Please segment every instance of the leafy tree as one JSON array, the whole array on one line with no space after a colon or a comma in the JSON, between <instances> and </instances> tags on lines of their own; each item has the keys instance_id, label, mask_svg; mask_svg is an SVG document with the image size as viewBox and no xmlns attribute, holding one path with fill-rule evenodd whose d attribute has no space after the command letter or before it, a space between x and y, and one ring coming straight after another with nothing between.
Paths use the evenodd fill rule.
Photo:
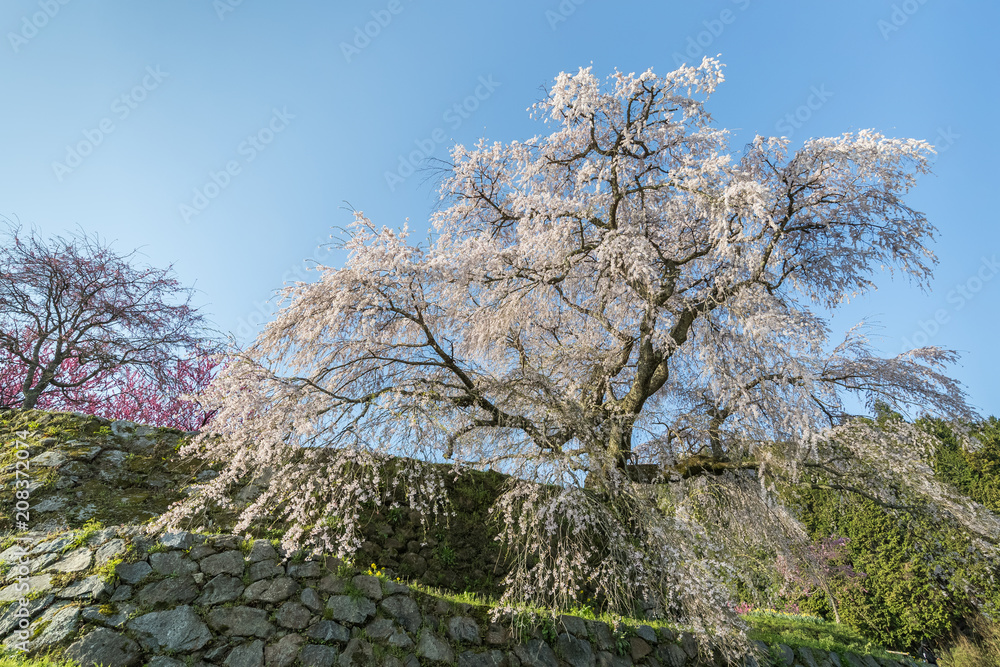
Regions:
<instances>
[{"instance_id":1,"label":"leafy tree","mask_svg":"<svg viewBox=\"0 0 1000 667\"><path fill-rule=\"evenodd\" d=\"M493 511L515 566L507 577L504 602L530 600L563 609L591 590L613 611L671 616L709 633L733 626L729 586L746 565L741 556L763 545L783 555L807 540L802 526L776 499L776 483L852 491L887 507L907 507L915 497L928 499L941 518L952 518L984 534L998 534L998 521L936 481L925 457L934 439L907 423L853 420L844 403L850 397L953 419L973 417L960 386L942 372L955 353L930 346L888 359L878 356L858 327L836 344L816 307L830 309L873 288L873 270L892 267L924 287L931 276L933 226L902 197L929 165L930 146L920 140L887 138L873 131L810 140L793 152L787 139L756 137L737 155L730 154L727 131L714 127L703 103L723 79L717 60L664 75L614 73L605 87L588 69L558 76L548 96L533 108L552 130L529 140L455 147L441 187L444 204L431 219L437 235L426 247L407 244L408 230L379 229L359 212L342 245L351 253L343 269L325 268L318 282L288 287L282 309L250 348L222 372L208 392L220 438L202 438L189 449L228 463L221 475L163 519L163 526L228 499L231 490L263 467L271 471L262 495L242 512L239 531L269 512L290 521L286 545L310 544L349 556L359 545L358 506L386 502L388 486L407 486L411 506L432 517L448 509L428 460L509 473L512 477ZM391 454L405 454L411 473L386 481L379 472Z\"/></svg>"},{"instance_id":2,"label":"leafy tree","mask_svg":"<svg viewBox=\"0 0 1000 667\"><path fill-rule=\"evenodd\" d=\"M218 362L210 357L217 349L203 316L190 306L191 290L181 287L170 269L137 266L133 253L119 254L96 238L81 234L44 240L34 231L23 235L19 226L7 225L5 242L0 248L0 405L8 407L78 410L166 425L195 426L203 424L207 414L182 403L181 395L204 388Z\"/></svg>"},{"instance_id":3,"label":"leafy tree","mask_svg":"<svg viewBox=\"0 0 1000 667\"><path fill-rule=\"evenodd\" d=\"M884 645L905 649L924 639L937 640L948 635L966 619L974 618L979 608L994 608L1000 594L995 561L977 557L969 551L970 541L962 531L928 519L927 514L889 512L867 499L854 499L823 491L810 491L806 502L813 518L824 517L815 522L816 535L836 533L848 537L846 549L850 568L865 575L860 581L832 581L828 583L838 604L839 619ZM822 600L812 600L805 606L812 611L823 613Z\"/></svg>"},{"instance_id":4,"label":"leafy tree","mask_svg":"<svg viewBox=\"0 0 1000 667\"><path fill-rule=\"evenodd\" d=\"M846 538L836 537L821 537L806 547L803 557L791 562L782 556L777 557L777 570L784 580L785 587L793 590L782 591L784 598L797 599L806 604L806 610L813 611L819 605L824 613L828 609L837 623L841 622L837 601L840 589L858 588L861 584L861 580L865 575L854 570L850 563L846 547L850 540Z\"/></svg>"},{"instance_id":5,"label":"leafy tree","mask_svg":"<svg viewBox=\"0 0 1000 667\"><path fill-rule=\"evenodd\" d=\"M866 574L857 586L835 581L828 582L838 602L841 619L882 644L906 649L925 639L940 643L957 630L976 624L981 611L992 617L1000 607L1000 566L996 560L982 557L972 538L956 526L935 519L932 512L888 510L868 500L825 490L802 491L794 502L811 536L817 540L833 534L847 536L846 553L851 567ZM940 420L920 419L916 425L938 436L938 447L931 457L937 478L954 486L963 494L995 511L995 491L1000 483L995 417L972 426L965 435ZM814 597L804 604L812 611L828 615L820 599ZM901 416L877 409L880 420L898 420Z\"/></svg>"}]
</instances>

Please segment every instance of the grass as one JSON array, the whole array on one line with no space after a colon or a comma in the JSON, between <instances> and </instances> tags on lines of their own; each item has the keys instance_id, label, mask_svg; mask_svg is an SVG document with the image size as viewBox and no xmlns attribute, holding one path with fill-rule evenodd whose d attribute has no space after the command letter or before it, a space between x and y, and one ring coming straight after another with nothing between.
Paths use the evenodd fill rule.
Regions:
<instances>
[{"instance_id":1,"label":"grass","mask_svg":"<svg viewBox=\"0 0 1000 667\"><path fill-rule=\"evenodd\" d=\"M103 524L99 521L91 519L86 522L79 530L73 542L62 549L64 553L82 546L88 539L96 533L104 528Z\"/></svg>"},{"instance_id":2,"label":"grass","mask_svg":"<svg viewBox=\"0 0 1000 667\"><path fill-rule=\"evenodd\" d=\"M454 604L469 604L479 607L493 607L497 605L497 600L473 591L454 592L424 585L418 582L402 581L397 579L397 582L406 585L412 590L433 597L445 600Z\"/></svg>"},{"instance_id":3,"label":"grass","mask_svg":"<svg viewBox=\"0 0 1000 667\"><path fill-rule=\"evenodd\" d=\"M96 570L96 574L100 576L103 582L114 585L117 580L116 566L124 562L122 557L112 559Z\"/></svg>"},{"instance_id":4,"label":"grass","mask_svg":"<svg viewBox=\"0 0 1000 667\"><path fill-rule=\"evenodd\" d=\"M943 667L1000 667L1000 623L987 621L981 618L972 623L976 637L974 640L962 635L957 638L954 646L939 656L938 662Z\"/></svg>"},{"instance_id":5,"label":"grass","mask_svg":"<svg viewBox=\"0 0 1000 667\"><path fill-rule=\"evenodd\" d=\"M750 626L749 639L762 641L769 646L784 644L794 649L803 646L824 651L837 653L842 657L849 653L897 659L899 655L890 654L881 646L869 640L848 626L830 622L818 617L766 610L760 610L741 616ZM557 612L539 607L525 607L516 609L513 620L514 630L526 631L540 624L546 629L560 613L605 623L611 628L620 650L639 625L647 625L656 629L667 628L678 635L688 629L656 619L640 619L594 612L593 608L585 604ZM474 592L466 591L458 593L424 585L418 582L400 581L415 591L456 604L469 604L486 613L499 604L496 599ZM1000 667L1000 626L994 626L993 662L979 657L987 654L976 651L976 647L967 641L962 654L972 656L951 662L941 662L943 667Z\"/></svg>"},{"instance_id":6,"label":"grass","mask_svg":"<svg viewBox=\"0 0 1000 667\"><path fill-rule=\"evenodd\" d=\"M558 615L574 616L607 624L611 630L616 642L619 654L623 655L629 638L640 625L648 625L655 628L666 627L679 634L683 629L663 621L639 619L601 613L595 614L592 607L585 605L555 611L537 606L519 605L512 609L511 626L512 635L515 640L524 639L533 629L539 628L544 638L554 641L559 631ZM485 622L492 620L492 611L500 605L497 599L477 591L467 591L457 592L425 585L419 582L396 579L397 583L403 583L415 592L447 601L455 605L465 604L473 606L470 614Z\"/></svg>"},{"instance_id":7,"label":"grass","mask_svg":"<svg viewBox=\"0 0 1000 667\"><path fill-rule=\"evenodd\" d=\"M350 597L353 601L357 602L365 598L363 592L354 585L351 581L347 581L345 584L344 594Z\"/></svg>"},{"instance_id":8,"label":"grass","mask_svg":"<svg viewBox=\"0 0 1000 667\"><path fill-rule=\"evenodd\" d=\"M794 649L803 646L828 652L837 652L842 658L846 653L867 654L894 659L900 657L889 653L848 626L830 622L818 617L767 610L759 610L741 616L750 626L749 639L762 641L770 646L784 644ZM617 643L623 646L639 625L647 625L656 629L667 628L678 635L689 629L657 619L641 619L595 612L591 605L581 604L565 610L555 611L538 607L517 607L513 620L514 631L525 631L537 625L551 624L557 615L562 614L603 622L612 629ZM484 617L498 605L498 600L474 591L456 592L429 586L417 582L397 580L419 593L448 601L454 604L471 604ZM1000 661L995 663L981 662L964 662L946 663L951 667L1000 667ZM373 565L369 572L378 576L382 573ZM996 637L1000 651L1000 625Z\"/></svg>"},{"instance_id":9,"label":"grass","mask_svg":"<svg viewBox=\"0 0 1000 667\"><path fill-rule=\"evenodd\" d=\"M765 610L746 613L742 617L750 626L749 639L762 641L772 647L784 644L794 649L801 646L837 653L843 658L845 653L868 654L880 657L899 658L886 652L883 647L864 637L855 630L845 625L829 622L817 617Z\"/></svg>"},{"instance_id":10,"label":"grass","mask_svg":"<svg viewBox=\"0 0 1000 667\"><path fill-rule=\"evenodd\" d=\"M346 579L352 577L355 572L354 564L350 561L344 561L338 566L337 575L339 578Z\"/></svg>"},{"instance_id":11,"label":"grass","mask_svg":"<svg viewBox=\"0 0 1000 667\"><path fill-rule=\"evenodd\" d=\"M249 557L253 544L255 540L246 539L239 542L239 547L244 557Z\"/></svg>"},{"instance_id":12,"label":"grass","mask_svg":"<svg viewBox=\"0 0 1000 667\"><path fill-rule=\"evenodd\" d=\"M38 656L29 658L19 653L8 655L0 657L0 667L80 667L76 661L59 659L51 656Z\"/></svg>"},{"instance_id":13,"label":"grass","mask_svg":"<svg viewBox=\"0 0 1000 667\"><path fill-rule=\"evenodd\" d=\"M445 566L451 566L455 564L456 560L454 550L445 542L438 544L436 556Z\"/></svg>"}]
</instances>

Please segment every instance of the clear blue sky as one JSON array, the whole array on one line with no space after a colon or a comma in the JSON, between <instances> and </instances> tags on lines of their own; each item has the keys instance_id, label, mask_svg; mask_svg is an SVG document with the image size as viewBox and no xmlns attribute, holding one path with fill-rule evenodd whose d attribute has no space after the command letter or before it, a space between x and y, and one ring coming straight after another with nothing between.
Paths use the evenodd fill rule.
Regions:
<instances>
[{"instance_id":1,"label":"clear blue sky","mask_svg":"<svg viewBox=\"0 0 1000 667\"><path fill-rule=\"evenodd\" d=\"M309 279L303 260L309 256L339 267L345 257L316 247L352 218L344 201L391 228L409 218L414 240L422 240L437 195L435 185L419 172L389 186L385 173L397 171L412 151L445 159L452 142L524 139L543 130L524 110L540 98L557 73L591 65L602 78L614 69L670 71L678 61L720 54L727 78L709 108L719 125L736 130L735 150L756 133L802 140L871 127L890 136L922 138L940 146L933 176L922 177L910 201L940 229L939 266L929 295L902 281L883 281L879 292L838 312L832 322L838 333L863 317L881 321L879 346L896 355L909 341L959 349L964 361L950 371L967 385L973 402L986 414L1000 414L996 334L1000 284L1000 226L997 222L997 85L999 4L956 0L797 2L718 0L695 2L508 1L500 3L418 2L414 0L280 3L261 0L181 0L137 3L72 0L6 0L0 13L0 72L7 95L1 108L0 213L53 234L75 226L99 234L125 251L141 246L149 264L173 264L181 281L198 287L197 299L220 328L246 340L271 309L265 303L285 280Z\"/></svg>"}]
</instances>

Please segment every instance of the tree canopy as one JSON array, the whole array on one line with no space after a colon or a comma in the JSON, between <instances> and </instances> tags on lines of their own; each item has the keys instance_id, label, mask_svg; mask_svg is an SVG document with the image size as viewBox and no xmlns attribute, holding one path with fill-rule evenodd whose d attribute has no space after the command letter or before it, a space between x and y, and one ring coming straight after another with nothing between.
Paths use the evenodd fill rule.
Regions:
<instances>
[{"instance_id":1,"label":"tree canopy","mask_svg":"<svg viewBox=\"0 0 1000 667\"><path fill-rule=\"evenodd\" d=\"M191 290L180 286L170 267L163 269L137 265L133 253L119 253L95 237L83 233L45 239L35 230L23 234L19 226L7 224L5 243L0 248L0 407L67 409L193 429L204 425L207 414L179 397L200 391L207 383L219 361L210 357L220 349L203 315L190 305Z\"/></svg>"},{"instance_id":2,"label":"tree canopy","mask_svg":"<svg viewBox=\"0 0 1000 667\"><path fill-rule=\"evenodd\" d=\"M714 126L704 104L723 79L721 63L708 58L667 74L614 72L604 84L588 68L557 76L548 96L532 107L548 132L523 141L456 146L441 182L442 204L431 219L435 235L425 247L408 244L408 229L379 228L359 212L342 244L350 253L344 268L322 268L318 281L289 286L277 317L216 381L205 399L220 410L212 426L219 437L204 437L190 447L227 463L222 474L165 519L176 520L210 503L226 503L233 488L264 467L272 472L261 497L243 512L240 528L276 508L294 525L284 538L349 555L359 546L358 505L388 501L379 488L405 486L412 506L431 514L448 511L440 487L419 461L449 461L457 475L465 467L500 470L513 476L494 509L504 542L519 564L506 580L505 602L529 600L564 608L585 593L598 595L608 609L667 615L705 631L732 625L730 583L740 577L740 559L760 547L790 558L806 532L779 500L782 485L849 490L891 509L921 504L981 535L998 535L996 516L935 480L927 459L934 438L904 422L878 423L850 414L852 401L961 421L976 418L960 386L943 372L956 354L932 346L884 359L870 344L863 324L834 339L824 313L874 288L879 270L903 275L924 288L932 275L934 227L902 198L928 168L932 146L920 140L888 138L872 130L810 140L793 151L787 138L757 136L735 154L729 132ZM378 473L390 454L410 457L412 474L385 481ZM635 464L647 466L661 484L642 483Z\"/></svg>"}]
</instances>

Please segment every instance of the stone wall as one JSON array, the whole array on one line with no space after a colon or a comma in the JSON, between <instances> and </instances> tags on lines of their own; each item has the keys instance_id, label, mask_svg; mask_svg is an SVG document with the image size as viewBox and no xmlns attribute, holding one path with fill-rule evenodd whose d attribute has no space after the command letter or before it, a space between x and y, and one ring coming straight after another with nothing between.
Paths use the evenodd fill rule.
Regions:
<instances>
[{"instance_id":1,"label":"stone wall","mask_svg":"<svg viewBox=\"0 0 1000 667\"><path fill-rule=\"evenodd\" d=\"M184 532L153 538L142 533L139 526L217 472L206 462L178 460L174 452L190 434L88 416L34 411L0 411L0 479L5 493L0 510L0 530L10 547L0 554L5 579L0 588L0 639L7 648L63 652L85 664L178 666L183 665L469 665L664 665L673 667L703 665L694 637L645 626L615 631L603 623L565 616L557 623L527 627L515 642L506 623L491 623L488 610L421 593L395 581L395 577L450 590L491 594L504 569L483 513L503 482L498 474L474 473L450 490L459 511L448 527L425 531L414 512L371 515L358 563L377 563L385 576L377 578L332 559L315 560L281 554L266 539L249 543L231 535ZM773 648L777 664L801 667L878 667L897 663L867 656L840 656L780 646ZM13 498L19 449L28 464L31 526L17 525ZM225 531L232 525L232 516L221 514L199 519ZM85 522L94 518L110 528L80 530ZM242 492L248 502L253 496L252 482Z\"/></svg>"},{"instance_id":2,"label":"stone wall","mask_svg":"<svg viewBox=\"0 0 1000 667\"><path fill-rule=\"evenodd\" d=\"M163 513L170 504L183 498L185 489L217 473L202 462L181 460L173 454L186 438L181 431L66 413L32 411L0 411L0 481L8 489L14 480L16 463L15 450L25 450L28 459L17 480L26 480L31 511L28 525L34 530L75 528L94 518L107 525L139 523ZM0 505L0 531L8 535L16 529L13 504L5 500Z\"/></svg>"},{"instance_id":3,"label":"stone wall","mask_svg":"<svg viewBox=\"0 0 1000 667\"><path fill-rule=\"evenodd\" d=\"M0 601L8 605L0 617L0 634L6 647L36 653L55 650L85 665L147 665L158 667L225 665L229 667L375 665L415 667L419 665L578 667L642 665L680 667L714 664L699 660L695 638L644 625L616 635L606 623L563 615L555 624L528 628L518 642L513 639L507 624L491 622L486 609L424 594L389 579L358 572L336 559L316 560L284 557L269 541L244 542L236 536L168 532L155 542L132 525L91 532L69 531L58 536L30 534L0 555L15 580L0 591ZM869 656L844 656L778 646L779 664L807 667L878 667L905 664ZM18 572L29 587L30 599L19 601Z\"/></svg>"},{"instance_id":4,"label":"stone wall","mask_svg":"<svg viewBox=\"0 0 1000 667\"><path fill-rule=\"evenodd\" d=\"M189 435L180 431L66 413L19 411L0 414L0 482L7 486L13 482L15 465L10 450L18 432L29 431L24 440L29 458L28 487L31 510L30 528L37 530L76 529L92 518L108 525L139 523L163 513L172 503L185 497L195 486L217 474L209 462L180 459L175 453ZM499 597L499 583L507 572L487 513L503 482L502 474L473 472L456 481L449 479L445 486L456 511L448 526L426 530L419 514L408 510L405 496L400 498L401 510L364 516L364 540L357 558L366 564L375 563L389 575L451 590L473 590L485 596ZM233 513L217 511L183 527L192 529L203 525L226 532L235 524ZM15 531L12 503L0 503L0 538ZM260 490L251 481L235 494L237 501L250 502ZM274 537L267 529L272 522L264 521L250 529L254 537Z\"/></svg>"}]
</instances>

